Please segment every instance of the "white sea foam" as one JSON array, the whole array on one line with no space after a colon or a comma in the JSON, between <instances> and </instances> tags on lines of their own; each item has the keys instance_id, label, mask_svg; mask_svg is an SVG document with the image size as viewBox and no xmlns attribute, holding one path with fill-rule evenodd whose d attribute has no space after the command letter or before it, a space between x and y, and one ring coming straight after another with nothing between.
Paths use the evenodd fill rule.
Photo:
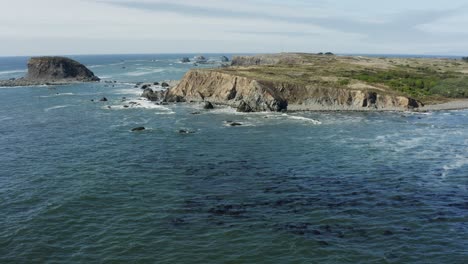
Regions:
<instances>
[{"instance_id":1,"label":"white sea foam","mask_svg":"<svg viewBox=\"0 0 468 264\"><path fill-rule=\"evenodd\" d=\"M24 73L28 71L26 70L11 70L7 71L0 71L0 75L12 74L17 73Z\"/></svg>"},{"instance_id":2,"label":"white sea foam","mask_svg":"<svg viewBox=\"0 0 468 264\"><path fill-rule=\"evenodd\" d=\"M318 125L322 124L323 123L319 121L314 119L301 116L296 116L285 114L281 115L290 119L302 121L308 122L313 124Z\"/></svg>"},{"instance_id":3,"label":"white sea foam","mask_svg":"<svg viewBox=\"0 0 468 264\"><path fill-rule=\"evenodd\" d=\"M55 106L44 109L45 112L47 112L51 110L62 109L60 108L65 108L73 106L74 105L57 105L59 106Z\"/></svg>"},{"instance_id":4,"label":"white sea foam","mask_svg":"<svg viewBox=\"0 0 468 264\"><path fill-rule=\"evenodd\" d=\"M150 109L157 110L159 111L155 114L176 114L171 109L165 106L159 105L153 102L143 98L138 98L140 99L133 100L129 100L117 105L111 105L103 106L102 109L111 110L121 110L140 109Z\"/></svg>"},{"instance_id":5,"label":"white sea foam","mask_svg":"<svg viewBox=\"0 0 468 264\"><path fill-rule=\"evenodd\" d=\"M442 174L443 177L445 177L449 175L450 171L454 170L459 169L465 166L468 166L468 157L466 156L458 155L457 154L452 163L448 164L443 166L444 171Z\"/></svg>"},{"instance_id":6,"label":"white sea foam","mask_svg":"<svg viewBox=\"0 0 468 264\"><path fill-rule=\"evenodd\" d=\"M43 96L38 96L41 98L48 98L62 96L72 96L76 94L72 93L56 93L58 94Z\"/></svg>"},{"instance_id":7,"label":"white sea foam","mask_svg":"<svg viewBox=\"0 0 468 264\"><path fill-rule=\"evenodd\" d=\"M166 71L166 69L156 68L137 68L137 71L128 72L123 75L132 76L142 76L151 74L156 73L160 73Z\"/></svg>"},{"instance_id":8,"label":"white sea foam","mask_svg":"<svg viewBox=\"0 0 468 264\"><path fill-rule=\"evenodd\" d=\"M143 90L138 88L123 88L121 89L115 90L114 94L127 95L135 95L140 96L143 92Z\"/></svg>"}]
</instances>

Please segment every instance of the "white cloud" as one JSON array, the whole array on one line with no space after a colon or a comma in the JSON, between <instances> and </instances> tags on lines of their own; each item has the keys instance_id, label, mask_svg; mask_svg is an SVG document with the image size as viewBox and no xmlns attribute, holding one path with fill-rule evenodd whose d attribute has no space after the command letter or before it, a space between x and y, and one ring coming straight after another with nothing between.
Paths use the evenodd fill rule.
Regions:
<instances>
[{"instance_id":1,"label":"white cloud","mask_svg":"<svg viewBox=\"0 0 468 264\"><path fill-rule=\"evenodd\" d=\"M314 52L328 50L336 52L383 53L397 53L462 52L467 50L468 39L456 35L468 33L463 25L467 23L467 10L456 6L463 7L463 1L455 0L451 11L438 2L416 0L412 2L396 0L391 3L362 0L345 2L336 0L302 1L256 0L194 0L190 1L176 0L40 0L18 0L12 1L0 0L0 55L74 54L81 53L150 53L181 52L260 52L297 51Z\"/></svg>"}]
</instances>

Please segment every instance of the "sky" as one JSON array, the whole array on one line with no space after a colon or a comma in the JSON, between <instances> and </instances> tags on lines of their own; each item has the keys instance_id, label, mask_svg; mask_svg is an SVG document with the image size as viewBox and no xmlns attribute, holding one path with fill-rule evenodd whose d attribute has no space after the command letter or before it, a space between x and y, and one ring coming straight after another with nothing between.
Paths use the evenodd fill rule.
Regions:
<instances>
[{"instance_id":1,"label":"sky","mask_svg":"<svg viewBox=\"0 0 468 264\"><path fill-rule=\"evenodd\" d=\"M468 55L468 2L464 0L396 0L388 1L364 0L183 0L0 0L0 56L108 54L166 53L262 53L285 52L324 52L365 54Z\"/></svg>"}]
</instances>

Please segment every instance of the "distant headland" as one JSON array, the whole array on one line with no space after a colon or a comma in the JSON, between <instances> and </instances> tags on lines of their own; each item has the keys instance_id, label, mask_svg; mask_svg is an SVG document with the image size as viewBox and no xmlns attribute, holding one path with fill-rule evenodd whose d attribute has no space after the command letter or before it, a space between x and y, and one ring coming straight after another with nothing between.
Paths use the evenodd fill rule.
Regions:
<instances>
[{"instance_id":1,"label":"distant headland","mask_svg":"<svg viewBox=\"0 0 468 264\"><path fill-rule=\"evenodd\" d=\"M156 96L147 91L144 95L151 100L157 100L165 102L193 102L210 103L235 107L240 112L279 111L367 111L452 109L468 107L468 63L463 60L449 59L367 57L357 56L336 56L331 53L312 54L300 53L283 53L277 54L250 56L237 56L232 59L231 66L212 69L195 69L188 72L178 85Z\"/></svg>"}]
</instances>

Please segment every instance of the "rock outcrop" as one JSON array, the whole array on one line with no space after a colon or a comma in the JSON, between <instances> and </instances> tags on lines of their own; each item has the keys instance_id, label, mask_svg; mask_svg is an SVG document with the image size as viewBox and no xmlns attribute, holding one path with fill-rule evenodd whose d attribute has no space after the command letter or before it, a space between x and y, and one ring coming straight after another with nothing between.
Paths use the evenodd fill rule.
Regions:
<instances>
[{"instance_id":1,"label":"rock outcrop","mask_svg":"<svg viewBox=\"0 0 468 264\"><path fill-rule=\"evenodd\" d=\"M176 87L169 89L165 95L165 101L172 102L201 102L208 101L218 104L222 104L234 107L239 111L244 112L275 111L295 110L295 111L318 110L401 110L420 107L421 103L408 97L390 94L379 91L344 88L317 87L310 85L302 85L285 82L262 81L247 77L239 76L214 70L190 70Z\"/></svg>"},{"instance_id":2,"label":"rock outcrop","mask_svg":"<svg viewBox=\"0 0 468 264\"><path fill-rule=\"evenodd\" d=\"M50 84L65 84L79 82L92 82L100 80L93 72L77 61L63 57L32 57L28 63L28 72L25 77L14 80L0 81L0 86L24 86Z\"/></svg>"}]
</instances>

